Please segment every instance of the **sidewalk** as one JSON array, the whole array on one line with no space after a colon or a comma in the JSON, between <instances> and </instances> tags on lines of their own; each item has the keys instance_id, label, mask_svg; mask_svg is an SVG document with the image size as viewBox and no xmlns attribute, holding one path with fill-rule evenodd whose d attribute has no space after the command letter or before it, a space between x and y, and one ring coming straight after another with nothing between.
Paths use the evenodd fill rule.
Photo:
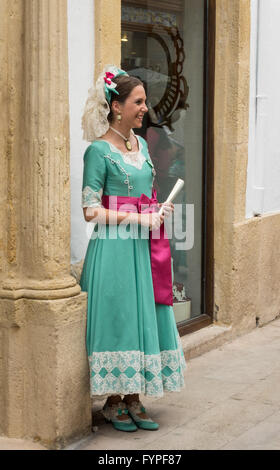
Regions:
<instances>
[{"instance_id":1,"label":"sidewalk","mask_svg":"<svg viewBox=\"0 0 280 470\"><path fill-rule=\"evenodd\" d=\"M151 450L174 450L191 449L214 450L261 449L280 450L280 318L269 324L220 347L188 361L188 368L185 374L187 387L181 392L168 394L159 399L140 397L150 416L160 424L160 430L152 432L140 430L133 433L127 433L114 430L111 424L106 424L98 411L101 405L94 406L95 425L99 429L88 437L69 446L65 449L82 450L128 450L132 449ZM20 441L8 439L0 439L0 450L8 447L16 449ZM39 448L38 444L20 442L20 445L27 445L31 448Z\"/></svg>"}]
</instances>

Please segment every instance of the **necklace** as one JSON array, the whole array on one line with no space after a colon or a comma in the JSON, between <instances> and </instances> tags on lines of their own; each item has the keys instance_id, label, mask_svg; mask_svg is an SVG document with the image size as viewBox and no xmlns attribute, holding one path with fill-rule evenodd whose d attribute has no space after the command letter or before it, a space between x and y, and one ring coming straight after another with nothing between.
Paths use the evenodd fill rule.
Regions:
<instances>
[{"instance_id":1,"label":"necklace","mask_svg":"<svg viewBox=\"0 0 280 470\"><path fill-rule=\"evenodd\" d=\"M131 151L132 149L131 143L130 143L129 139L125 137L125 136L115 129L113 127L109 126L111 130L118 134L121 137L125 140L125 143L127 150Z\"/></svg>"}]
</instances>

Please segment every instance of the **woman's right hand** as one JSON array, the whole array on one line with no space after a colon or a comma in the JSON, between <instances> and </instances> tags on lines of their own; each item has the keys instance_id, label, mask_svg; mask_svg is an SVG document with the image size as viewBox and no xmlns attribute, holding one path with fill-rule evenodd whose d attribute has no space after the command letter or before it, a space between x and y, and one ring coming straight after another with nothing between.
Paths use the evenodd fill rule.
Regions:
<instances>
[{"instance_id":1,"label":"woman's right hand","mask_svg":"<svg viewBox=\"0 0 280 470\"><path fill-rule=\"evenodd\" d=\"M164 215L159 215L159 213L155 212L151 213L141 213L140 216L140 221L141 225L142 225L149 228L151 230L157 230L163 222L164 220Z\"/></svg>"}]
</instances>

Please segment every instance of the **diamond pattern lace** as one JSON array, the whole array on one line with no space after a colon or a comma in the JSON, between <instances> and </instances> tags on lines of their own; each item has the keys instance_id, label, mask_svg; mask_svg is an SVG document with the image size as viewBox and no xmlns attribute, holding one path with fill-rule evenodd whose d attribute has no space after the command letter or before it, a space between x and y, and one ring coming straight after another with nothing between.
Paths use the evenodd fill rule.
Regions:
<instances>
[{"instance_id":1,"label":"diamond pattern lace","mask_svg":"<svg viewBox=\"0 0 280 470\"><path fill-rule=\"evenodd\" d=\"M184 387L184 376L183 372L186 368L186 364L180 342L177 350L166 350L154 355L146 355L140 351L115 351L93 352L89 358L89 362L91 375L90 380L92 396L96 395L117 394L125 394L143 393L150 396L163 396L163 391L178 391Z\"/></svg>"}]
</instances>

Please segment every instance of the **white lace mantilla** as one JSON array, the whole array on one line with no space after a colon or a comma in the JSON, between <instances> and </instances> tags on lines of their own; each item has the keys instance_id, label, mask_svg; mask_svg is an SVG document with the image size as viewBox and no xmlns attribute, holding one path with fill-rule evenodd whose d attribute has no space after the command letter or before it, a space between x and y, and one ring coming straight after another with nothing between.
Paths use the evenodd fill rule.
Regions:
<instances>
[{"instance_id":1,"label":"white lace mantilla","mask_svg":"<svg viewBox=\"0 0 280 470\"><path fill-rule=\"evenodd\" d=\"M180 391L184 386L184 372L186 365L182 349L180 346L179 349L162 351L158 354L152 355L146 355L140 351L117 351L93 352L89 358L91 394L94 397L98 395L128 394L143 393L148 396L163 396L164 391Z\"/></svg>"}]
</instances>

